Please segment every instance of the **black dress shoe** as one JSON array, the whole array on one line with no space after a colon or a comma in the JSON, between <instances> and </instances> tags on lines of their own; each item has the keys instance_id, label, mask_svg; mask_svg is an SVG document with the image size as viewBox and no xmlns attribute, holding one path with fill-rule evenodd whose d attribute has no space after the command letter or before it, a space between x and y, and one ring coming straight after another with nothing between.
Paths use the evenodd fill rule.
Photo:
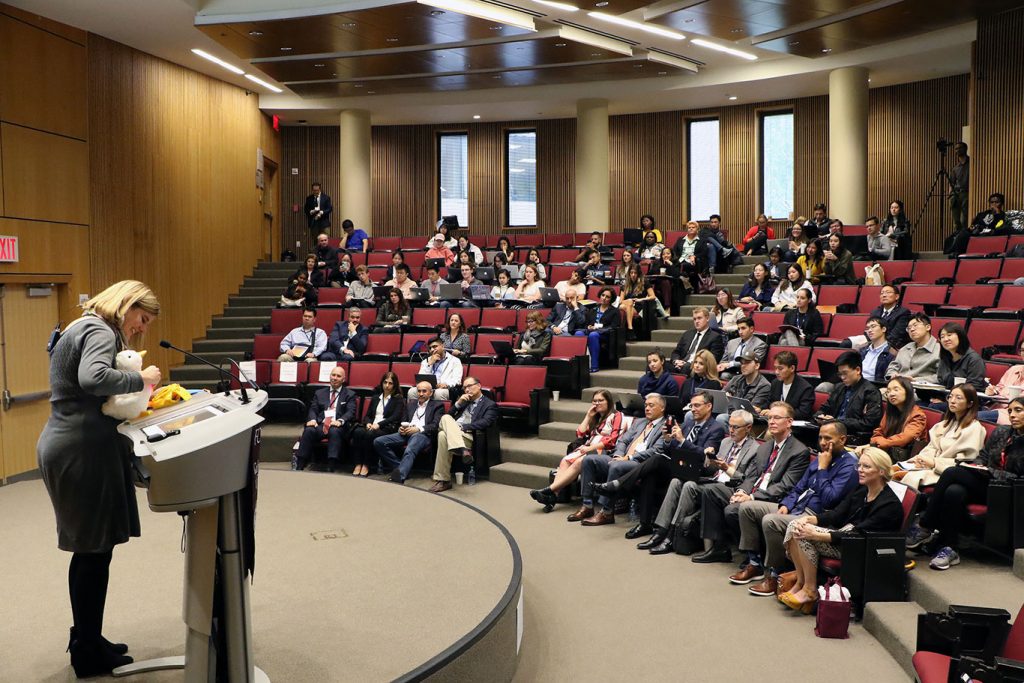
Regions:
<instances>
[{"instance_id":1,"label":"black dress shoe","mask_svg":"<svg viewBox=\"0 0 1024 683\"><path fill-rule=\"evenodd\" d=\"M648 550L662 543L667 538L667 533L659 529L655 531L653 535L647 540L637 544L637 548L641 550Z\"/></svg>"},{"instance_id":2,"label":"black dress shoe","mask_svg":"<svg viewBox=\"0 0 1024 683\"><path fill-rule=\"evenodd\" d=\"M541 489L531 490L530 495L534 500L543 505L553 505L557 504L557 496L553 493L545 493L545 490Z\"/></svg>"},{"instance_id":3,"label":"black dress shoe","mask_svg":"<svg viewBox=\"0 0 1024 683\"><path fill-rule=\"evenodd\" d=\"M102 645L109 651L117 655L125 655L128 651L128 645L124 643L113 643L101 636L100 640ZM69 630L69 643L66 651L69 652L77 639L77 633L76 629L73 625Z\"/></svg>"},{"instance_id":4,"label":"black dress shoe","mask_svg":"<svg viewBox=\"0 0 1024 683\"><path fill-rule=\"evenodd\" d=\"M692 556L691 561L697 563L714 563L718 562L727 563L732 563L732 552L727 548L713 546L711 549Z\"/></svg>"},{"instance_id":5,"label":"black dress shoe","mask_svg":"<svg viewBox=\"0 0 1024 683\"><path fill-rule=\"evenodd\" d=\"M70 646L71 663L77 677L84 678L109 674L113 669L133 663L133 657L117 654L109 650L99 641L92 643L87 643L77 638Z\"/></svg>"},{"instance_id":6,"label":"black dress shoe","mask_svg":"<svg viewBox=\"0 0 1024 683\"><path fill-rule=\"evenodd\" d=\"M597 495L613 496L618 493L619 488L617 480L592 485L593 490Z\"/></svg>"},{"instance_id":7,"label":"black dress shoe","mask_svg":"<svg viewBox=\"0 0 1024 683\"><path fill-rule=\"evenodd\" d=\"M638 538L642 536L650 535L653 531L652 525L642 522L637 524L625 533L625 538L630 540Z\"/></svg>"},{"instance_id":8,"label":"black dress shoe","mask_svg":"<svg viewBox=\"0 0 1024 683\"><path fill-rule=\"evenodd\" d=\"M659 544L649 549L649 553L653 555L659 555L672 553L674 549L673 543L670 537L666 536Z\"/></svg>"}]
</instances>

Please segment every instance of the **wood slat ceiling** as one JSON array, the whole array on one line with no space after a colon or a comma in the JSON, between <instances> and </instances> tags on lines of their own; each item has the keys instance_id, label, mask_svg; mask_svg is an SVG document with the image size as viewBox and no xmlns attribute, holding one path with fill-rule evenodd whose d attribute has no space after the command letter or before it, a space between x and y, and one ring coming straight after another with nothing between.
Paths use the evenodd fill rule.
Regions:
<instances>
[{"instance_id":1,"label":"wood slat ceiling","mask_svg":"<svg viewBox=\"0 0 1024 683\"><path fill-rule=\"evenodd\" d=\"M708 0L690 7L664 15L651 21L685 32L696 33L733 41L740 40L752 36L771 32L804 22L821 19L835 12L849 9L870 0L860 0L840 4L827 0L813 0L794 2L763 0Z\"/></svg>"},{"instance_id":2,"label":"wood slat ceiling","mask_svg":"<svg viewBox=\"0 0 1024 683\"><path fill-rule=\"evenodd\" d=\"M483 44L464 47L409 52L360 55L334 59L306 60L261 63L259 68L279 82L292 84L296 82L320 80L347 80L374 77L484 70L525 68L538 65L580 62L619 58L623 55L552 36L546 38L517 40L512 42Z\"/></svg>"}]
</instances>

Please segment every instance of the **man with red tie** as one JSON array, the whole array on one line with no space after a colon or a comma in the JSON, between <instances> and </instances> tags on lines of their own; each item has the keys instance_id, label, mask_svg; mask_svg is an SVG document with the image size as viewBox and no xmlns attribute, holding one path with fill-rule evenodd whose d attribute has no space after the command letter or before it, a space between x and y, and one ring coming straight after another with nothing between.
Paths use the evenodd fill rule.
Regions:
<instances>
[{"instance_id":1,"label":"man with red tie","mask_svg":"<svg viewBox=\"0 0 1024 683\"><path fill-rule=\"evenodd\" d=\"M356 418L357 401L356 396L349 388L343 386L346 376L344 368L339 365L331 370L329 386L319 390L315 393L308 412L307 421L300 439L298 452L292 468L301 471L309 464L313 447L321 440L327 437L328 471L335 472L340 464L343 435L342 427Z\"/></svg>"}]
</instances>

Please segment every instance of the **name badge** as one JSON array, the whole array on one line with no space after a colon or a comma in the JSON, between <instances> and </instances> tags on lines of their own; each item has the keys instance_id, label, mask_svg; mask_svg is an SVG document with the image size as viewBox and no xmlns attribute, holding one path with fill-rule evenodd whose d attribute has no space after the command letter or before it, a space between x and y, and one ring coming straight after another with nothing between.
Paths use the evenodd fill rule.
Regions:
<instances>
[{"instance_id":1,"label":"name badge","mask_svg":"<svg viewBox=\"0 0 1024 683\"><path fill-rule=\"evenodd\" d=\"M594 326L595 329L601 329L603 326L603 324L601 323L595 323Z\"/></svg>"}]
</instances>

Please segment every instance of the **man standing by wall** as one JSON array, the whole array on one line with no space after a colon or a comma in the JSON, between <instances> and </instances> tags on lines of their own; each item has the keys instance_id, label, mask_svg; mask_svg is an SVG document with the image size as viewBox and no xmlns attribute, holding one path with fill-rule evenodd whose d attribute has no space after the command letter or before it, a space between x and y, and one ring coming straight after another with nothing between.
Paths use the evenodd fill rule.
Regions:
<instances>
[{"instance_id":1,"label":"man standing by wall","mask_svg":"<svg viewBox=\"0 0 1024 683\"><path fill-rule=\"evenodd\" d=\"M963 142L958 142L954 147L954 164L949 174L951 189L950 202L951 214L954 230L958 231L964 228L967 224L970 159L967 153L967 145Z\"/></svg>"},{"instance_id":2,"label":"man standing by wall","mask_svg":"<svg viewBox=\"0 0 1024 683\"><path fill-rule=\"evenodd\" d=\"M320 232L327 232L331 225L331 215L333 208L330 197L323 192L320 183L313 183L311 187L312 193L305 199L304 212L306 216L308 228L315 235Z\"/></svg>"}]
</instances>

